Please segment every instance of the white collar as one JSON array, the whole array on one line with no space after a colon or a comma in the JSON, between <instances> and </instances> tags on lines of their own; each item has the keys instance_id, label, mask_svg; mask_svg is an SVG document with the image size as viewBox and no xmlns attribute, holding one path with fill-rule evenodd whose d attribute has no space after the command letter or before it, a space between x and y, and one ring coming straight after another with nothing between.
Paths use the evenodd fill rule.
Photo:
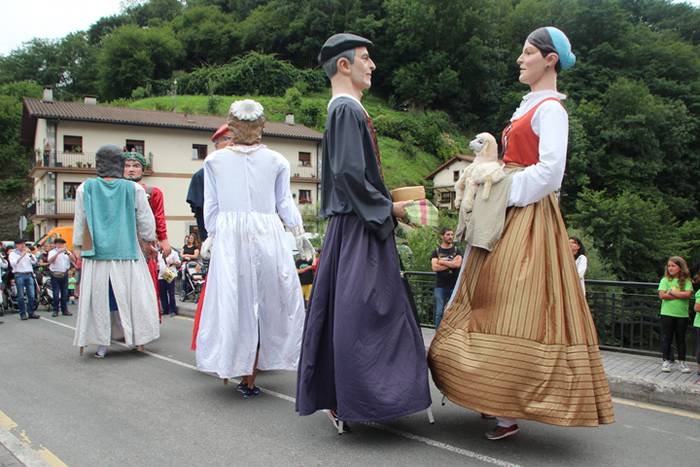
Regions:
<instances>
[{"instance_id":1,"label":"white collar","mask_svg":"<svg viewBox=\"0 0 700 467\"><path fill-rule=\"evenodd\" d=\"M544 99L553 98L560 100L566 99L566 95L553 90L543 90L528 93L524 95L520 104L511 118L511 121L515 120L521 117Z\"/></svg>"},{"instance_id":2,"label":"white collar","mask_svg":"<svg viewBox=\"0 0 700 467\"><path fill-rule=\"evenodd\" d=\"M340 94L333 95L333 96L330 100L327 108L329 109L331 105L335 100L339 98L344 97L348 98L354 101L358 104L360 105L360 106L366 114L368 114L366 110L362 104L361 101L356 98L356 97L349 94L343 93L338 93Z\"/></svg>"},{"instance_id":3,"label":"white collar","mask_svg":"<svg viewBox=\"0 0 700 467\"><path fill-rule=\"evenodd\" d=\"M232 151L247 154L257 151L258 149L266 147L264 144L256 144L254 145L230 145L225 147L224 149L228 149Z\"/></svg>"},{"instance_id":4,"label":"white collar","mask_svg":"<svg viewBox=\"0 0 700 467\"><path fill-rule=\"evenodd\" d=\"M568 97L566 95L553 90L543 90L541 91L530 92L523 96L522 100L521 105L526 103L538 101L543 99L552 97L556 98L560 100L564 100Z\"/></svg>"}]
</instances>

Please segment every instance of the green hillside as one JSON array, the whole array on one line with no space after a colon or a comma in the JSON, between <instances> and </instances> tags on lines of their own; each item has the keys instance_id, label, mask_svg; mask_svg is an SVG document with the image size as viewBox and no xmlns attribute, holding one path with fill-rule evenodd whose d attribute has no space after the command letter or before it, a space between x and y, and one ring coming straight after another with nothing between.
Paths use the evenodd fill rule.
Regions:
<instances>
[{"instance_id":1,"label":"green hillside","mask_svg":"<svg viewBox=\"0 0 700 467\"><path fill-rule=\"evenodd\" d=\"M437 143L431 141L431 134L422 131L421 121L433 116L424 112L402 112L391 109L380 99L370 96L363 102L375 121L379 134L379 142L386 185L391 189L401 186L427 184L425 177L447 158L458 152L463 152L469 139L454 129L435 135L436 139L448 141L441 146ZM329 95L324 92L301 98L295 105L284 97L264 96L200 96L196 95L151 97L133 101L120 101L114 103L134 108L201 114L215 114L224 117L227 113L230 103L240 98L252 98L260 102L264 107L267 118L272 121L283 121L288 110L292 105L298 123L302 123L322 132L325 119L325 111ZM432 145L439 148L439 154L431 153L427 149ZM445 125L452 126L446 120Z\"/></svg>"}]
</instances>

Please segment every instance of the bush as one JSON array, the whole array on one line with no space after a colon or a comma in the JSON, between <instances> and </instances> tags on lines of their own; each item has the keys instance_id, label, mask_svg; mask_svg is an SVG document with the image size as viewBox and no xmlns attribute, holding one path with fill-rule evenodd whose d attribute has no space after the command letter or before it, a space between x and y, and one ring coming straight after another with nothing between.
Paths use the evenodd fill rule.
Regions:
<instances>
[{"instance_id":1,"label":"bush","mask_svg":"<svg viewBox=\"0 0 700 467\"><path fill-rule=\"evenodd\" d=\"M312 101L304 101L300 107L299 116L300 122L304 125L314 128L322 128L326 110L324 106Z\"/></svg>"},{"instance_id":2,"label":"bush","mask_svg":"<svg viewBox=\"0 0 700 467\"><path fill-rule=\"evenodd\" d=\"M219 113L219 108L223 100L222 96L210 95L207 100L207 111L209 114L216 115Z\"/></svg>"},{"instance_id":3,"label":"bush","mask_svg":"<svg viewBox=\"0 0 700 467\"><path fill-rule=\"evenodd\" d=\"M142 99L150 96L150 91L147 87L139 86L132 91L131 96L132 99Z\"/></svg>"},{"instance_id":4,"label":"bush","mask_svg":"<svg viewBox=\"0 0 700 467\"><path fill-rule=\"evenodd\" d=\"M299 111L302 101L302 94L299 89L295 87L290 87L292 88L287 89L284 96L285 104L287 112L296 113Z\"/></svg>"},{"instance_id":5,"label":"bush","mask_svg":"<svg viewBox=\"0 0 700 467\"><path fill-rule=\"evenodd\" d=\"M226 95L266 95L281 96L301 78L307 81L306 77L309 73L303 73L288 62L280 60L273 55L251 52L237 59L233 63L216 67L202 67L178 79L178 94L196 94L203 95L212 93ZM313 84L314 80L307 78Z\"/></svg>"},{"instance_id":6,"label":"bush","mask_svg":"<svg viewBox=\"0 0 700 467\"><path fill-rule=\"evenodd\" d=\"M451 139L445 138L444 134L449 130L451 125L448 116L443 112L427 112L415 113L411 112L403 114L386 114L377 116L374 120L375 127L381 135L400 140L409 145L415 145L427 152L438 155L443 159L450 157L458 152L457 146Z\"/></svg>"}]
</instances>

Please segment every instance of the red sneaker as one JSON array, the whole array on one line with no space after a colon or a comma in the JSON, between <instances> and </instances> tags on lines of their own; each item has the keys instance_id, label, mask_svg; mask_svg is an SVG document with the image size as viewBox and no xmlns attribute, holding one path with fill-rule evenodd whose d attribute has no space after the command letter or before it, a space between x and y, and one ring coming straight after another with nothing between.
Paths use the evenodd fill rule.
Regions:
<instances>
[{"instance_id":1,"label":"red sneaker","mask_svg":"<svg viewBox=\"0 0 700 467\"><path fill-rule=\"evenodd\" d=\"M518 433L519 429L518 425L516 424L509 427L504 427L498 426L493 430L485 433L486 438L490 440L498 440L512 436Z\"/></svg>"}]
</instances>

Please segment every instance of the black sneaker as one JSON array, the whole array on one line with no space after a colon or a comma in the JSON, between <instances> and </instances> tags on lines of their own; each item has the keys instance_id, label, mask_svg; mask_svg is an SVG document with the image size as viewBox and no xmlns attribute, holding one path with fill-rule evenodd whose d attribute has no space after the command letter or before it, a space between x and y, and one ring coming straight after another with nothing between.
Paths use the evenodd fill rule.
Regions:
<instances>
[{"instance_id":1,"label":"black sneaker","mask_svg":"<svg viewBox=\"0 0 700 467\"><path fill-rule=\"evenodd\" d=\"M62 315L65 316L71 316L74 314L68 311L65 312L63 312Z\"/></svg>"},{"instance_id":2,"label":"black sneaker","mask_svg":"<svg viewBox=\"0 0 700 467\"><path fill-rule=\"evenodd\" d=\"M21 320L28 320L28 316L25 314L21 314L20 317Z\"/></svg>"},{"instance_id":3,"label":"black sneaker","mask_svg":"<svg viewBox=\"0 0 700 467\"><path fill-rule=\"evenodd\" d=\"M259 387L255 386L252 388L250 388L246 386L244 391L243 394L243 398L247 399L252 398L259 395L261 391Z\"/></svg>"},{"instance_id":4,"label":"black sneaker","mask_svg":"<svg viewBox=\"0 0 700 467\"><path fill-rule=\"evenodd\" d=\"M36 314L33 313L28 316L30 320L31 319L41 319L39 318L41 317Z\"/></svg>"},{"instance_id":5,"label":"black sneaker","mask_svg":"<svg viewBox=\"0 0 700 467\"><path fill-rule=\"evenodd\" d=\"M53 317L57 317L59 315L58 312L54 311L51 315Z\"/></svg>"}]
</instances>

